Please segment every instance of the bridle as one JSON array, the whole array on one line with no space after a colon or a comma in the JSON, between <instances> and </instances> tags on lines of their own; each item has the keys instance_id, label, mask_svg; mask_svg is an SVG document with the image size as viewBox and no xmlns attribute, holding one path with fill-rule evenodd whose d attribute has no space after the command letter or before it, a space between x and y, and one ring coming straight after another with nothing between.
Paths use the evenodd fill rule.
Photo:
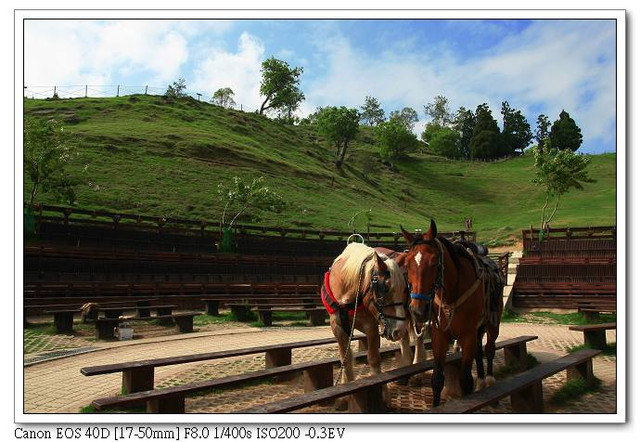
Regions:
<instances>
[{"instance_id":1,"label":"bridle","mask_svg":"<svg viewBox=\"0 0 640 442\"><path fill-rule=\"evenodd\" d=\"M411 248L423 244L429 244L433 242L437 244L440 253L437 254L436 275L435 281L427 293L416 293L412 291L411 285L409 282L410 299L414 299L426 302L428 315L427 320L425 323L428 328L432 320L433 304L437 293L444 291L444 285L443 281L444 277L444 268L443 257L444 253L443 246L437 238L432 239L434 240L429 241L422 239L417 239L411 244ZM436 326L438 322L438 314L435 317ZM414 317L414 323L417 323Z\"/></svg>"},{"instance_id":2,"label":"bridle","mask_svg":"<svg viewBox=\"0 0 640 442\"><path fill-rule=\"evenodd\" d=\"M385 284L379 281L379 276L382 275L386 279L390 278L390 270L380 271L373 268L369 292L371 292L374 296L369 298L369 304L373 303L378 313L377 320L384 325L384 329L382 335L387 336L391 326L390 320L398 320L400 321L408 319L405 317L401 317L384 313L384 308L403 306L401 307L406 307L406 302L402 301L398 302L385 302L385 296L389 292Z\"/></svg>"},{"instance_id":3,"label":"bridle","mask_svg":"<svg viewBox=\"0 0 640 442\"><path fill-rule=\"evenodd\" d=\"M445 317L448 317L446 326L443 331L448 331L451 326L457 308L464 303L478 288L483 280L482 275L478 276L474 282L464 293L460 294L458 289L460 281L458 277L453 293L457 294L455 301L450 304L445 300L443 294L445 288L443 283L444 267L443 259L444 253L444 249L442 243L436 238L432 239L437 245L439 249L436 280L428 293L424 294L418 293L410 293L411 299L416 299L428 302L428 316L425 325L430 326L432 319L434 303L438 308L438 314L434 315L435 326L440 328L440 314L444 311ZM419 244L426 244L430 242L425 240L416 240L412 245L412 247ZM413 318L413 310L410 310Z\"/></svg>"}]
</instances>

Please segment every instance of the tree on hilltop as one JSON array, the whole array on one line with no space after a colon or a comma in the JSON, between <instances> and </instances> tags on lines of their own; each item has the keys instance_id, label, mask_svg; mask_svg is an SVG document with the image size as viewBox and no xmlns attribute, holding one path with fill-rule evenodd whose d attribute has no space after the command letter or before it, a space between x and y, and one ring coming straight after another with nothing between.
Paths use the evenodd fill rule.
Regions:
<instances>
[{"instance_id":1,"label":"tree on hilltop","mask_svg":"<svg viewBox=\"0 0 640 442\"><path fill-rule=\"evenodd\" d=\"M232 89L228 87L224 87L226 88L221 88L216 91L213 95L210 102L215 105L220 106L227 108L231 108L235 107L236 103L234 99L234 93Z\"/></svg>"},{"instance_id":2,"label":"tree on hilltop","mask_svg":"<svg viewBox=\"0 0 640 442\"><path fill-rule=\"evenodd\" d=\"M442 128L447 127L450 125L453 119L453 116L450 111L448 99L445 96L439 95L434 98L434 101L424 106L424 110L426 115L432 118L432 122L436 124Z\"/></svg>"},{"instance_id":3,"label":"tree on hilltop","mask_svg":"<svg viewBox=\"0 0 640 442\"><path fill-rule=\"evenodd\" d=\"M493 117L490 109L487 103L483 103L477 107L475 115L475 124L472 137L469 144L470 150L470 157L473 159L480 159L487 160L499 158L504 154L503 142L497 122Z\"/></svg>"},{"instance_id":4,"label":"tree on hilltop","mask_svg":"<svg viewBox=\"0 0 640 442\"><path fill-rule=\"evenodd\" d=\"M567 149L573 152L577 151L582 144L583 138L580 129L575 122L566 111L563 110L559 115L559 119L554 122L549 133L550 142L552 147L559 149Z\"/></svg>"},{"instance_id":5,"label":"tree on hilltop","mask_svg":"<svg viewBox=\"0 0 640 442\"><path fill-rule=\"evenodd\" d=\"M184 79L185 78L181 78L169 85L165 94L169 98L181 98L187 96L186 89L186 83Z\"/></svg>"},{"instance_id":6,"label":"tree on hilltop","mask_svg":"<svg viewBox=\"0 0 640 442\"><path fill-rule=\"evenodd\" d=\"M419 121L417 112L413 108L409 107L405 107L400 111L392 111L390 114L389 119L397 120L409 131L413 131L415 123Z\"/></svg>"},{"instance_id":7,"label":"tree on hilltop","mask_svg":"<svg viewBox=\"0 0 640 442\"><path fill-rule=\"evenodd\" d=\"M513 153L518 150L523 154L525 149L529 146L533 137L530 125L520 110L513 109L506 100L502 104L501 112L503 117L503 129L502 133L505 151L507 153Z\"/></svg>"},{"instance_id":8,"label":"tree on hilltop","mask_svg":"<svg viewBox=\"0 0 640 442\"><path fill-rule=\"evenodd\" d=\"M380 102L374 97L366 96L364 105L360 107L361 111L360 112L361 120L365 122L371 126L375 126L381 122L385 121L385 113L381 106Z\"/></svg>"},{"instance_id":9,"label":"tree on hilltop","mask_svg":"<svg viewBox=\"0 0 640 442\"><path fill-rule=\"evenodd\" d=\"M459 146L459 152L462 157L467 159L470 158L470 142L473 135L475 124L475 116L472 111L464 107L460 107L455 115L453 123L453 128L460 133Z\"/></svg>"},{"instance_id":10,"label":"tree on hilltop","mask_svg":"<svg viewBox=\"0 0 640 442\"><path fill-rule=\"evenodd\" d=\"M536 129L534 134L534 138L537 146L542 146L544 141L549 135L549 129L551 125L548 117L544 114L540 114L537 119L537 124Z\"/></svg>"},{"instance_id":11,"label":"tree on hilltop","mask_svg":"<svg viewBox=\"0 0 640 442\"><path fill-rule=\"evenodd\" d=\"M303 67L290 68L287 62L271 57L262 63L262 79L260 87L260 94L265 98L259 110L259 114L263 115L267 110L276 110L283 114L290 114L296 110L305 98L303 92L299 89L300 77L303 72Z\"/></svg>"}]
</instances>

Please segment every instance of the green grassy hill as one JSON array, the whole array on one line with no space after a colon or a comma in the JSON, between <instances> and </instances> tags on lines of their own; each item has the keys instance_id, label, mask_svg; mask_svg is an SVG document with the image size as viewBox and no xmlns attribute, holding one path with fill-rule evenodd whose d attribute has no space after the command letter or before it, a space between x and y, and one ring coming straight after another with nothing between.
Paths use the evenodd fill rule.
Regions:
<instances>
[{"instance_id":1,"label":"green grassy hill","mask_svg":"<svg viewBox=\"0 0 640 442\"><path fill-rule=\"evenodd\" d=\"M57 100L25 100L25 113L41 118L56 118L64 124L79 152L70 169L85 183L77 188L77 207L109 210L158 216L216 220L224 207L216 192L218 183L227 182L235 175L249 179L264 175L267 185L285 198L288 209L280 215L253 211L243 221L278 226L310 225L316 228L349 229L348 223L356 213L355 228L366 232L366 212L371 210L371 221L377 231L397 230L400 223L407 229L427 228L429 218L434 218L441 230L462 230L464 217L471 217L480 240L495 243L510 243L519 240L521 229L538 225L543 195L533 184L533 158L529 156L493 163L453 161L419 152L392 165L379 160L372 130L364 127L350 149L342 173L333 166L334 151L319 137L312 126L287 126L255 114L224 109L190 99L167 102L162 96L138 96ZM584 191L572 191L565 196L553 226L615 225L616 205L615 153L592 156L590 173L598 182L586 185ZM42 194L38 201L56 204L47 194Z\"/></svg>"}]
</instances>

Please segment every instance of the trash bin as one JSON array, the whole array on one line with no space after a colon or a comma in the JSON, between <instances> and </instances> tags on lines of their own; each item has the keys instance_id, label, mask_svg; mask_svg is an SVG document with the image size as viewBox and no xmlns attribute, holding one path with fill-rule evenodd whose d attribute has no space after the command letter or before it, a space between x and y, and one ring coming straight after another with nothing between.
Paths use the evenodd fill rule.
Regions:
<instances>
[{"instance_id":1,"label":"trash bin","mask_svg":"<svg viewBox=\"0 0 640 442\"><path fill-rule=\"evenodd\" d=\"M36 236L36 224L35 213L32 207L26 207L24 214L24 232L25 238L32 238Z\"/></svg>"},{"instance_id":2,"label":"trash bin","mask_svg":"<svg viewBox=\"0 0 640 442\"><path fill-rule=\"evenodd\" d=\"M233 231L231 227L222 227L222 236L221 241L220 248L222 252L232 252L235 250L235 246L233 242Z\"/></svg>"}]
</instances>

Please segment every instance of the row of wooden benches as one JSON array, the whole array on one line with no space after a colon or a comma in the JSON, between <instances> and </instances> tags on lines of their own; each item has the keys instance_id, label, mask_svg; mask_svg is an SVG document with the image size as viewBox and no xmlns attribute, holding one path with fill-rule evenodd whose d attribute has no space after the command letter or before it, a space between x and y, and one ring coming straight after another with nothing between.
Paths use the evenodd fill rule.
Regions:
<instances>
[{"instance_id":1,"label":"row of wooden benches","mask_svg":"<svg viewBox=\"0 0 640 442\"><path fill-rule=\"evenodd\" d=\"M266 269L264 272L240 273L191 273L187 272L175 273L140 273L136 272L120 273L84 273L62 272L25 272L24 277L25 284L79 283L87 282L110 283L157 283L161 284L170 283L240 284L247 283L259 284L263 283L284 284L319 284L321 277L319 272L301 274L292 272L287 274L279 274L269 273Z\"/></svg>"},{"instance_id":2,"label":"row of wooden benches","mask_svg":"<svg viewBox=\"0 0 640 442\"><path fill-rule=\"evenodd\" d=\"M191 283L179 282L150 282L146 283L124 282L74 281L76 282L48 282L24 283L24 296L25 300L36 298L54 298L58 297L123 296L193 295L194 294L202 296L217 294L256 294L265 293L277 295L284 293L309 294L317 293L318 285L314 283L265 283L261 284L243 283L203 283L195 282Z\"/></svg>"},{"instance_id":3,"label":"row of wooden benches","mask_svg":"<svg viewBox=\"0 0 640 442\"><path fill-rule=\"evenodd\" d=\"M144 404L148 413L185 413L185 397L191 394L215 388L228 388L261 379L279 377L289 378L301 372L303 376L305 393L282 400L235 411L239 413L281 413L293 411L349 396L349 412L384 412L381 390L383 385L434 369L433 360L398 368L344 384L334 385L333 370L339 363L339 357L292 364L291 349L335 343L333 338L280 345L275 345L193 355L82 368L81 373L86 376L122 372L122 395L95 399L91 404L98 410ZM517 365L521 372L507 379L501 380L493 386L457 400L452 400L427 412L461 413L474 411L510 395L513 412L543 412L542 380L563 370L567 370L568 377L580 376L589 379L593 378L592 359L601 350L585 349L525 371L527 355L526 344L537 336L523 336L498 342L496 346L504 351L506 363ZM161 389L154 389L154 371L156 367L255 354L265 353L265 369L252 372ZM447 356L450 376L455 380L455 373L460 370L460 353L454 353ZM382 354L398 353L398 347L382 348ZM355 354L358 359L366 358L366 351ZM355 336L361 343L364 336Z\"/></svg>"},{"instance_id":4,"label":"row of wooden benches","mask_svg":"<svg viewBox=\"0 0 640 442\"><path fill-rule=\"evenodd\" d=\"M261 322L266 326L271 326L273 322L273 312L305 312L311 326L323 325L327 316L326 311L323 306L318 305L319 301L316 296L302 296L298 295L289 297L245 296L247 297L222 296L200 299L205 305L205 313L214 316L220 315L219 309L221 304L230 309L236 318L240 321L247 321L251 319L250 312L256 312ZM174 313L175 305L166 305L152 304L150 300L139 300L135 304L118 302L101 304L92 311L93 315L87 318L95 324L97 339L110 339L114 337L113 331L122 320L126 311L135 310L135 316L124 318L127 322L143 320L158 320L161 325L169 325L175 323L180 332L193 332L193 318L202 313L198 312L184 312ZM81 313L79 305L62 304L52 305L34 307L47 308L44 312L54 316L54 325L57 333L68 334L73 332L74 317ZM152 309L157 314L151 315Z\"/></svg>"}]
</instances>

